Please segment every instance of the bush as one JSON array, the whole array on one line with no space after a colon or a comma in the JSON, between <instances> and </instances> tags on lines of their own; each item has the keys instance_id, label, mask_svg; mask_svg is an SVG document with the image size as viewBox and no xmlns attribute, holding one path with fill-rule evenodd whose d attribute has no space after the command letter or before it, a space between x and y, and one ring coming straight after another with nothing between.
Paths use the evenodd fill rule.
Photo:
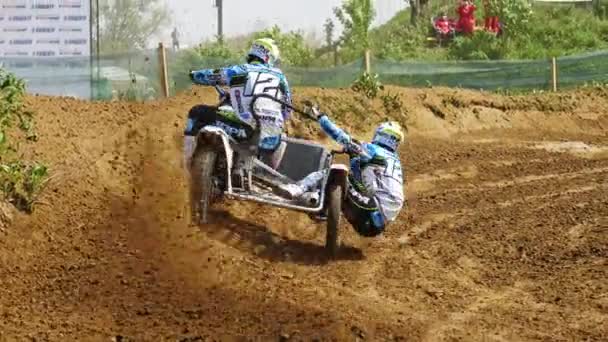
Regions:
<instances>
[{"instance_id":1,"label":"bush","mask_svg":"<svg viewBox=\"0 0 608 342\"><path fill-rule=\"evenodd\" d=\"M237 59L239 56L238 51L230 49L227 45L220 41L219 41L202 44L192 50L198 57L206 59L227 59L225 60Z\"/></svg>"},{"instance_id":2,"label":"bush","mask_svg":"<svg viewBox=\"0 0 608 342\"><path fill-rule=\"evenodd\" d=\"M0 165L0 179L1 189L6 200L13 204L16 208L27 213L32 213L34 205L48 180L48 170L46 166L36 163L27 164L21 161L14 161Z\"/></svg>"},{"instance_id":3,"label":"bush","mask_svg":"<svg viewBox=\"0 0 608 342\"><path fill-rule=\"evenodd\" d=\"M33 130L33 114L25 110L23 106L23 97L25 93L25 83L0 67L0 189L3 193L4 199L12 203L19 209L31 213L35 202L45 183L48 175L48 170L46 166L36 163L26 163L16 156L16 150L8 138L10 128L17 122L20 130L26 133L26 139L31 141L36 139Z\"/></svg>"},{"instance_id":4,"label":"bush","mask_svg":"<svg viewBox=\"0 0 608 342\"><path fill-rule=\"evenodd\" d=\"M500 59L504 58L504 52L502 42L494 34L483 31L477 31L471 36L460 36L455 38L453 44L450 45L448 52L449 57L453 59L464 60L477 60Z\"/></svg>"},{"instance_id":5,"label":"bush","mask_svg":"<svg viewBox=\"0 0 608 342\"><path fill-rule=\"evenodd\" d=\"M138 82L137 80L136 73L130 72L129 74L131 81L126 89L120 90L117 91L116 98L118 100L133 102L143 101L148 100L154 99L156 92L156 90L148 84L143 82Z\"/></svg>"},{"instance_id":6,"label":"bush","mask_svg":"<svg viewBox=\"0 0 608 342\"><path fill-rule=\"evenodd\" d=\"M312 49L306 45L303 35L299 32L291 32L283 33L278 26L274 26L273 28L259 32L254 34L253 39L264 38L272 38L277 44L280 50L282 63L291 66L310 66L314 59L314 53Z\"/></svg>"},{"instance_id":7,"label":"bush","mask_svg":"<svg viewBox=\"0 0 608 342\"><path fill-rule=\"evenodd\" d=\"M365 72L355 81L351 87L355 92L363 93L367 98L373 98L377 97L379 91L384 89L383 84L379 80L379 75L375 74L373 76L366 72Z\"/></svg>"},{"instance_id":8,"label":"bush","mask_svg":"<svg viewBox=\"0 0 608 342\"><path fill-rule=\"evenodd\" d=\"M507 57L514 59L535 59L564 56L594 50L599 50L608 47L608 21L604 21L592 15L587 11L570 7L550 8L536 10L525 36L521 36L512 40Z\"/></svg>"},{"instance_id":9,"label":"bush","mask_svg":"<svg viewBox=\"0 0 608 342\"><path fill-rule=\"evenodd\" d=\"M504 35L508 39L512 39L521 38L526 35L530 27L530 21L533 14L531 3L527 0L494 0L494 4L497 9L497 14L503 26Z\"/></svg>"},{"instance_id":10,"label":"bush","mask_svg":"<svg viewBox=\"0 0 608 342\"><path fill-rule=\"evenodd\" d=\"M382 99L384 109L388 113L403 113L404 111L404 106L403 102L399 96L399 94L390 94L390 93L381 96L381 101Z\"/></svg>"}]
</instances>

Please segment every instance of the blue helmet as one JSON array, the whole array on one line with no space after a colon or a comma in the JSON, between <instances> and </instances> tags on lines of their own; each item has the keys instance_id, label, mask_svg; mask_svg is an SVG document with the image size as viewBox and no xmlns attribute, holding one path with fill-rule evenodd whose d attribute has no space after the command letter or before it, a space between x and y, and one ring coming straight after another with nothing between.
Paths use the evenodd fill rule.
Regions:
<instances>
[{"instance_id":1,"label":"blue helmet","mask_svg":"<svg viewBox=\"0 0 608 342\"><path fill-rule=\"evenodd\" d=\"M390 121L392 122L386 122L379 125L375 132L372 143L389 149L392 151L397 151L399 145L404 138L404 134L402 129L398 122Z\"/></svg>"}]
</instances>

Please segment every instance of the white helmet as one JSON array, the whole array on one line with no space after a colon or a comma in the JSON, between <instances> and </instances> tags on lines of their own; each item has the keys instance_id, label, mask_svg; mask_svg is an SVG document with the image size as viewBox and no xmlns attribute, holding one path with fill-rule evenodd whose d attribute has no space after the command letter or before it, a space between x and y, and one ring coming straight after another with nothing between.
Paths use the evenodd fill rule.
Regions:
<instances>
[{"instance_id":1,"label":"white helmet","mask_svg":"<svg viewBox=\"0 0 608 342\"><path fill-rule=\"evenodd\" d=\"M394 121L390 122L386 122L379 125L372 140L372 143L376 144L389 149L392 151L397 151L399 145L404 138L404 134L400 124Z\"/></svg>"}]
</instances>

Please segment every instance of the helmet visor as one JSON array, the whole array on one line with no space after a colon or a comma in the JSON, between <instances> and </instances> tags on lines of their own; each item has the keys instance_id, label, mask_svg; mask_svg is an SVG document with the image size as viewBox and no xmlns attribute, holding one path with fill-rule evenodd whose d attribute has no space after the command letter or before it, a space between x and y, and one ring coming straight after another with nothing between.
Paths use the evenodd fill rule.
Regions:
<instances>
[{"instance_id":1,"label":"helmet visor","mask_svg":"<svg viewBox=\"0 0 608 342\"><path fill-rule=\"evenodd\" d=\"M373 143L386 147L394 151L397 150L399 143L400 142L398 138L390 134L381 131L376 133L373 139Z\"/></svg>"}]
</instances>

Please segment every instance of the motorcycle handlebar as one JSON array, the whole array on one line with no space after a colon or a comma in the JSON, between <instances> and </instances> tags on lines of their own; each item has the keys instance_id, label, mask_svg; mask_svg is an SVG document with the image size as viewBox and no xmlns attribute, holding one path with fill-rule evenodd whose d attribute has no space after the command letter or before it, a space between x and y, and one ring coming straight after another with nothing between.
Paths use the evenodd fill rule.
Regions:
<instances>
[{"instance_id":1,"label":"motorcycle handlebar","mask_svg":"<svg viewBox=\"0 0 608 342\"><path fill-rule=\"evenodd\" d=\"M254 96L251 103L251 107L250 109L254 116L258 114L256 113L255 112L254 105L257 100L261 98L264 98L269 99L282 105L290 109L295 112L300 114L307 118L313 120L317 120L311 114L304 110L298 108L288 103L268 94L263 93L261 94L254 95Z\"/></svg>"}]
</instances>

